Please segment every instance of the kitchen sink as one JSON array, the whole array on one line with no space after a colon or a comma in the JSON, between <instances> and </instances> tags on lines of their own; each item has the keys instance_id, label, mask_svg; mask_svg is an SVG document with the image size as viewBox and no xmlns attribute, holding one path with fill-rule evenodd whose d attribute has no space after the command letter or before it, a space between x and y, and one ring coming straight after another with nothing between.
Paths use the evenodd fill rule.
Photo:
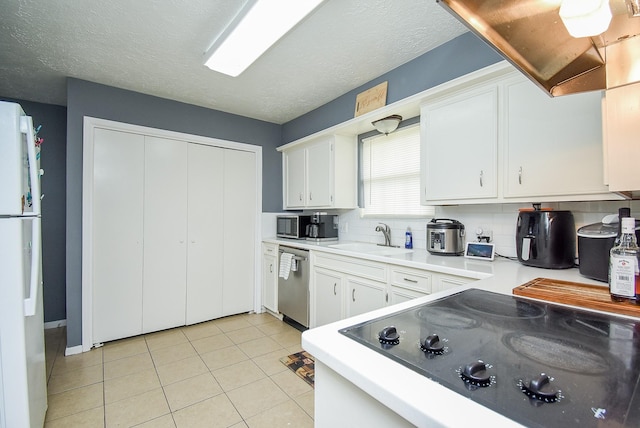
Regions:
<instances>
[{"instance_id":1,"label":"kitchen sink","mask_svg":"<svg viewBox=\"0 0 640 428\"><path fill-rule=\"evenodd\" d=\"M359 243L355 243L333 244L327 247L348 251L359 252L374 255L389 256L410 253L414 250L397 247L387 247L369 243Z\"/></svg>"}]
</instances>

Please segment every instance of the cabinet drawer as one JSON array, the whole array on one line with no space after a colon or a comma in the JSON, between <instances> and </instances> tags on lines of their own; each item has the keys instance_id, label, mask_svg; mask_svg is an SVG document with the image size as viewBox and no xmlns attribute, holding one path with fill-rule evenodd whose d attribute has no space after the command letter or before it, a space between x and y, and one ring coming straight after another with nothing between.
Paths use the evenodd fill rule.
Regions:
<instances>
[{"instance_id":1,"label":"cabinet drawer","mask_svg":"<svg viewBox=\"0 0 640 428\"><path fill-rule=\"evenodd\" d=\"M406 289L418 291L424 293L431 293L431 286L432 276L429 272L407 268L392 268L390 273L391 285L401 287Z\"/></svg>"},{"instance_id":2,"label":"cabinet drawer","mask_svg":"<svg viewBox=\"0 0 640 428\"><path fill-rule=\"evenodd\" d=\"M277 244L267 243L262 243L262 250L264 255L269 255L276 256L277 258L278 250L278 246Z\"/></svg>"},{"instance_id":3,"label":"cabinet drawer","mask_svg":"<svg viewBox=\"0 0 640 428\"><path fill-rule=\"evenodd\" d=\"M317 252L315 258L315 266L324 267L333 270L361 277L383 282L387 282L387 269L385 264L356 258L340 256Z\"/></svg>"}]
</instances>

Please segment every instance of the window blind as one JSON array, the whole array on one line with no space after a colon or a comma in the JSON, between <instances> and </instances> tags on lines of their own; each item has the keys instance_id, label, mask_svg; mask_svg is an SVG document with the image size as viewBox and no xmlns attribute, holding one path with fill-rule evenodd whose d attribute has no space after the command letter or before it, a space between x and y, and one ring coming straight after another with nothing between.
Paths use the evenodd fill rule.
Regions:
<instances>
[{"instance_id":1,"label":"window blind","mask_svg":"<svg viewBox=\"0 0 640 428\"><path fill-rule=\"evenodd\" d=\"M388 216L422 217L434 214L434 208L420 205L420 127L416 125L400 129L388 135L379 135L363 140L362 153L362 184L364 204L362 215L375 217Z\"/></svg>"}]
</instances>

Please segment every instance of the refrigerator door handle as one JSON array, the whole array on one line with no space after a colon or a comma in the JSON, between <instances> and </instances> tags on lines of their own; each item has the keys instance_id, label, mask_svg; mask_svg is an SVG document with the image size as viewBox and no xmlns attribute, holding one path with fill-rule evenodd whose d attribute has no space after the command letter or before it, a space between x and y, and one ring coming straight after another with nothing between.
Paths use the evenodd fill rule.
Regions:
<instances>
[{"instance_id":1,"label":"refrigerator door handle","mask_svg":"<svg viewBox=\"0 0 640 428\"><path fill-rule=\"evenodd\" d=\"M32 316L36 314L38 291L40 280L40 267L41 263L40 259L41 251L41 240L40 236L41 230L41 222L40 218L33 218L32 223L31 257L30 276L29 297L24 299L24 308L25 316Z\"/></svg>"},{"instance_id":2,"label":"refrigerator door handle","mask_svg":"<svg viewBox=\"0 0 640 428\"><path fill-rule=\"evenodd\" d=\"M33 119L29 116L20 116L20 131L27 136L27 151L29 166L30 188L32 199L32 211L34 215L41 215L40 190L40 169L38 166L38 162L35 145L35 138L33 126Z\"/></svg>"}]
</instances>

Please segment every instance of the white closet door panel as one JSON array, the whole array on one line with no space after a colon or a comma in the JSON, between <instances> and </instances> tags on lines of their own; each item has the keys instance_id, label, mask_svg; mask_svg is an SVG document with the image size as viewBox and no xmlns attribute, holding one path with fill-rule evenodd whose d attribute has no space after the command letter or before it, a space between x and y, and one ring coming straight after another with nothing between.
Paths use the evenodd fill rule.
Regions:
<instances>
[{"instance_id":1,"label":"white closet door panel","mask_svg":"<svg viewBox=\"0 0 640 428\"><path fill-rule=\"evenodd\" d=\"M191 324L217 318L222 316L223 246L222 236L223 222L223 166L224 149L198 144L188 144L188 246L187 269L187 302L186 323Z\"/></svg>"},{"instance_id":2,"label":"white closet door panel","mask_svg":"<svg viewBox=\"0 0 640 428\"><path fill-rule=\"evenodd\" d=\"M102 129L94 129L94 157L92 250L93 254L92 307L93 327L92 334L94 344L142 333L143 218L144 152L144 137L140 135Z\"/></svg>"},{"instance_id":3,"label":"white closet door panel","mask_svg":"<svg viewBox=\"0 0 640 428\"><path fill-rule=\"evenodd\" d=\"M185 190L187 185L187 146L186 142L146 136L145 141L145 181L144 204L144 234L145 240L144 253L143 308L143 331L147 332L160 330L185 324L186 282L187 195Z\"/></svg>"},{"instance_id":4,"label":"white closet door panel","mask_svg":"<svg viewBox=\"0 0 640 428\"><path fill-rule=\"evenodd\" d=\"M255 232L257 210L256 203L256 153L231 150L225 150L224 161L224 261L223 315L228 315L253 310L255 270L255 247L256 243Z\"/></svg>"}]
</instances>

